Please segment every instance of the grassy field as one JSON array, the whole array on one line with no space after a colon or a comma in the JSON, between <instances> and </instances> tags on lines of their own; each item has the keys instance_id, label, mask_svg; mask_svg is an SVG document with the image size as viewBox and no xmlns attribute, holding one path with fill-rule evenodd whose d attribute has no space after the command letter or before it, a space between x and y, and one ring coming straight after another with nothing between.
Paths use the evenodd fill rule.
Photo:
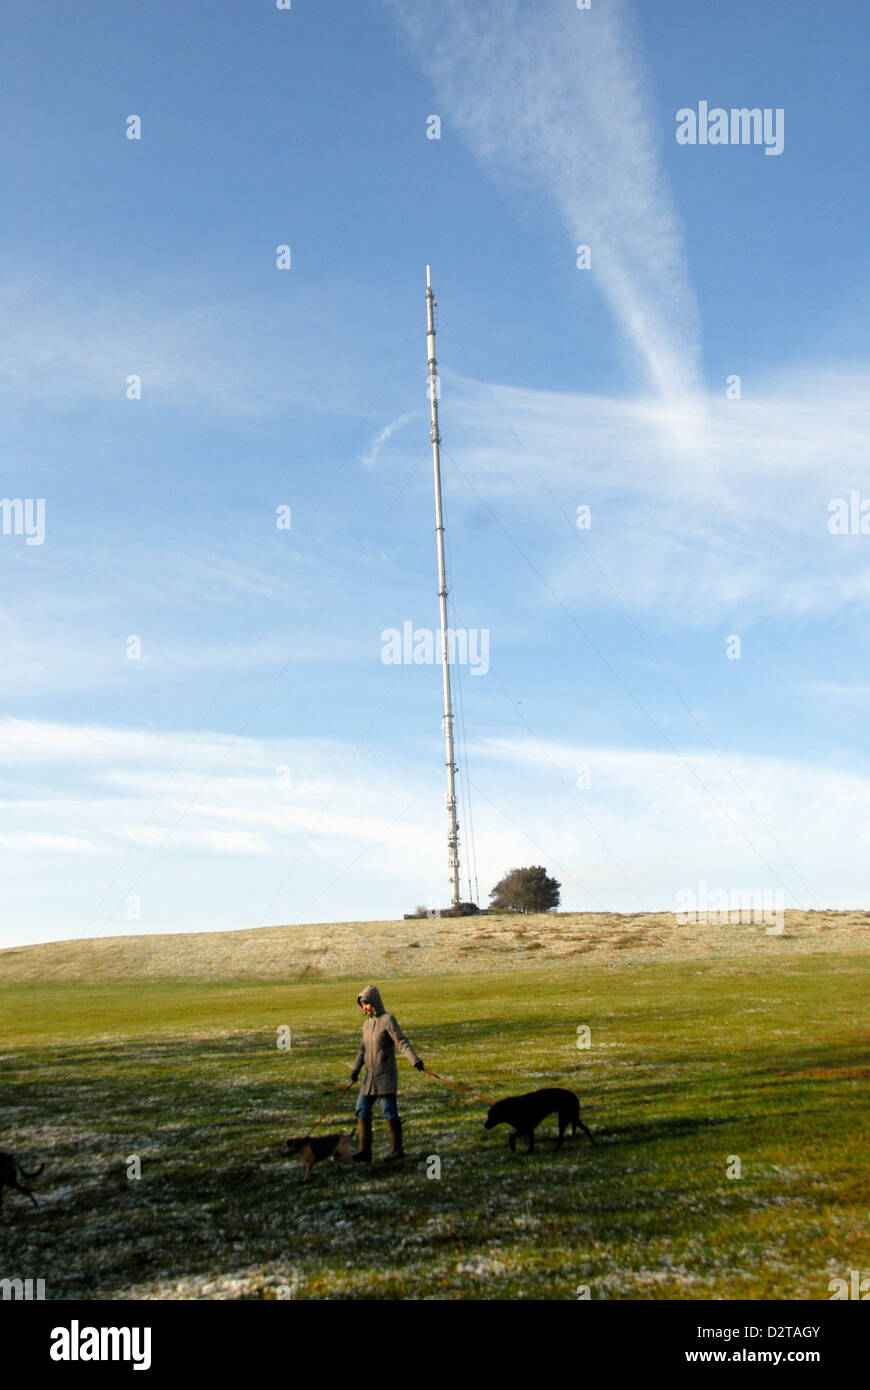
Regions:
<instances>
[{"instance_id":1,"label":"grassy field","mask_svg":"<svg viewBox=\"0 0 870 1390\"><path fill-rule=\"evenodd\" d=\"M870 1267L870 1055L866 921L826 936L747 937L741 950L680 959L634 942L631 950L568 953L551 962L445 975L360 974L351 980L159 978L125 964L126 978L83 978L69 966L27 972L27 950L0 954L0 1077L4 1102L0 1146L48 1166L35 1185L40 1207L7 1190L0 1220L0 1277L44 1278L47 1298L296 1298L573 1299L584 1284L593 1299L829 1298L828 1279ZM506 1129L484 1132L485 1106L399 1063L408 1160L403 1165L337 1172L322 1164L304 1186L300 1161L280 1156L283 1136L303 1132L349 1078L362 1021L354 994L376 981L428 1067L491 1098L554 1084L575 1089L598 1146L578 1136L554 1156L552 1121L539 1130L536 1154L509 1153ZM322 1130L351 1129L352 1088ZM386 1126L377 1114L375 1154L387 1151ZM281 1024L293 1030L289 1052L276 1047ZM126 1176L129 1156L141 1156L141 1179ZM589 1049L576 1047L579 1024L592 1030Z\"/></svg>"}]
</instances>

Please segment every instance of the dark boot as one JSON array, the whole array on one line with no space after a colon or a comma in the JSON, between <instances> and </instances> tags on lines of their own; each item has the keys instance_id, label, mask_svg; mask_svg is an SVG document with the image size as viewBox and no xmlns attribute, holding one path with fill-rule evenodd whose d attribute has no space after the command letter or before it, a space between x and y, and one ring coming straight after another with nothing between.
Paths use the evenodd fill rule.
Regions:
<instances>
[{"instance_id":1,"label":"dark boot","mask_svg":"<svg viewBox=\"0 0 870 1390\"><path fill-rule=\"evenodd\" d=\"M370 1117L366 1119L360 1118L358 1122L358 1136L359 1148L357 1153L353 1155L353 1162L372 1163L372 1121Z\"/></svg>"},{"instance_id":2,"label":"dark boot","mask_svg":"<svg viewBox=\"0 0 870 1390\"><path fill-rule=\"evenodd\" d=\"M405 1157L402 1145L402 1124L401 1120L397 1118L388 1121L391 1139L391 1149L389 1154L385 1157L384 1162L388 1162L400 1160Z\"/></svg>"}]
</instances>

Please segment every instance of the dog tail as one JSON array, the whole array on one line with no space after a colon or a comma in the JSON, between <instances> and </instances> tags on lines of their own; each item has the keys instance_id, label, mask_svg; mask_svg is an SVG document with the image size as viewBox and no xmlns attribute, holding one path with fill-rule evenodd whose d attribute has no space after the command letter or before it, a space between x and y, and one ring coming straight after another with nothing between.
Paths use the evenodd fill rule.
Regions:
<instances>
[{"instance_id":1,"label":"dog tail","mask_svg":"<svg viewBox=\"0 0 870 1390\"><path fill-rule=\"evenodd\" d=\"M45 1167L45 1163L41 1164L39 1168L32 1172L25 1170L21 1164L16 1161L16 1166L20 1174L29 1180L31 1180L39 1176L43 1171Z\"/></svg>"}]
</instances>

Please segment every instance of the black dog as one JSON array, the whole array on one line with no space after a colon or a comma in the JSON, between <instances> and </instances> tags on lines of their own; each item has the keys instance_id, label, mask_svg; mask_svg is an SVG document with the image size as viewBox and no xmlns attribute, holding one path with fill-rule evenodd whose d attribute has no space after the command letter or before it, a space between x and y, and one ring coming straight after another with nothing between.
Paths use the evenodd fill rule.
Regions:
<instances>
[{"instance_id":1,"label":"black dog","mask_svg":"<svg viewBox=\"0 0 870 1390\"><path fill-rule=\"evenodd\" d=\"M558 1114L559 1131L554 1153L561 1147L566 1128L571 1125L573 1136L579 1126L594 1145L594 1138L579 1116L579 1101L575 1094L565 1089L550 1088L504 1099L496 1103L490 1108L484 1127L488 1130L501 1123L509 1123L515 1131L509 1137L510 1150L514 1153L517 1136L528 1136L528 1154L534 1153L534 1129L543 1119L554 1112Z\"/></svg>"},{"instance_id":2,"label":"black dog","mask_svg":"<svg viewBox=\"0 0 870 1390\"><path fill-rule=\"evenodd\" d=\"M40 1175L45 1167L44 1163L34 1172L27 1172L10 1153L0 1152L0 1205L2 1205L3 1186L8 1186L28 1195L35 1206L39 1205L28 1187L19 1183L17 1179L18 1175L30 1180Z\"/></svg>"}]
</instances>

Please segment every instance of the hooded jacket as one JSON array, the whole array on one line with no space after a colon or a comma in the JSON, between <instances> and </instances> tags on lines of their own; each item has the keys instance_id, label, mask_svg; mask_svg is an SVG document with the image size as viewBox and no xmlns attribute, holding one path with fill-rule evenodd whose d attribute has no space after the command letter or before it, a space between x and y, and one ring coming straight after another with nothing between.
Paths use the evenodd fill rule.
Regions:
<instances>
[{"instance_id":1,"label":"hooded jacket","mask_svg":"<svg viewBox=\"0 0 870 1390\"><path fill-rule=\"evenodd\" d=\"M392 1014L385 1011L379 991L376 986L369 986L361 992L358 998L360 1002L372 1005L375 1010L375 1017L367 1016L363 1026L362 1039L354 1068L357 1073L365 1066L366 1075L360 1091L364 1094L373 1095L395 1094L398 1089L398 1071L395 1054L396 1044L412 1064L416 1065L419 1059Z\"/></svg>"}]
</instances>

